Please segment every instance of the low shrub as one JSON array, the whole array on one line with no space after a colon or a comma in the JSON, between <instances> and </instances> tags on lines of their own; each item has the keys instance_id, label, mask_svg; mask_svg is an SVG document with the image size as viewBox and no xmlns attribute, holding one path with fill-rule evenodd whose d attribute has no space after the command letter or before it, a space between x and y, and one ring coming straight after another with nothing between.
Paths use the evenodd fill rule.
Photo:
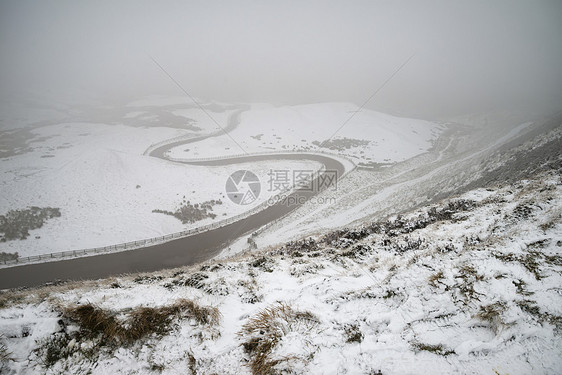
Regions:
<instances>
[{"instance_id":1,"label":"low shrub","mask_svg":"<svg viewBox=\"0 0 562 375\"><path fill-rule=\"evenodd\" d=\"M259 312L251 318L243 326L239 334L244 340L242 345L246 353L251 357L248 365L254 375L263 375L276 373L275 367L282 363L297 359L295 357L287 356L276 358L273 354L275 348L289 332L294 332L300 329L308 331L319 323L318 319L314 315L309 312L303 312L295 310L287 304L282 303L278 303Z\"/></svg>"},{"instance_id":2,"label":"low shrub","mask_svg":"<svg viewBox=\"0 0 562 375\"><path fill-rule=\"evenodd\" d=\"M17 239L24 240L29 236L29 230L37 229L43 226L46 221L53 218L62 216L59 208L44 207L44 208L33 206L26 209L18 210L11 210L5 215L0 215L0 242L4 242Z\"/></svg>"}]
</instances>

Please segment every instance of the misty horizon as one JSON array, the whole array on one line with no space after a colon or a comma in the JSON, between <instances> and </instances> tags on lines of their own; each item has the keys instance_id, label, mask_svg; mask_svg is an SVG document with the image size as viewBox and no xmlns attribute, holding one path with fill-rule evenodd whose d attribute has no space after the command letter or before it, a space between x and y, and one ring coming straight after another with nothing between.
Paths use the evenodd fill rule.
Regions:
<instances>
[{"instance_id":1,"label":"misty horizon","mask_svg":"<svg viewBox=\"0 0 562 375\"><path fill-rule=\"evenodd\" d=\"M106 102L123 103L136 98L157 95L182 96L182 92L151 59L155 60L194 97L227 102L264 102L278 104L299 104L325 102L351 102L361 106L412 55L411 59L365 107L380 111L414 117L436 117L499 109L558 109L562 96L562 25L559 21L562 4L554 1L527 2L517 1L455 3L440 1L403 3L385 2L289 2L264 4L248 1L234 4L223 2L95 2L24 2L2 2L0 14L0 77L2 97L12 100L29 91L49 93L69 93L76 99L94 97Z\"/></svg>"}]
</instances>

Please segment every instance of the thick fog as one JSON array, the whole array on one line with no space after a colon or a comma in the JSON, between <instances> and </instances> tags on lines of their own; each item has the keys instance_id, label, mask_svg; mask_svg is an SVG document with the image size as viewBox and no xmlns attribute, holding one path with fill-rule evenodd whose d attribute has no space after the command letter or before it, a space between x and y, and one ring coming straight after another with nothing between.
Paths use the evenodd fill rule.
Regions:
<instances>
[{"instance_id":1,"label":"thick fog","mask_svg":"<svg viewBox=\"0 0 562 375\"><path fill-rule=\"evenodd\" d=\"M361 105L413 54L411 59L366 106L397 114L428 117L494 109L557 105L562 101L562 2L558 1L484 1L266 1L2 1L0 11L0 88L4 98L28 90L66 92L118 102L154 94L184 95L150 58L155 60L194 97L231 102L307 103L329 101L349 101Z\"/></svg>"}]
</instances>

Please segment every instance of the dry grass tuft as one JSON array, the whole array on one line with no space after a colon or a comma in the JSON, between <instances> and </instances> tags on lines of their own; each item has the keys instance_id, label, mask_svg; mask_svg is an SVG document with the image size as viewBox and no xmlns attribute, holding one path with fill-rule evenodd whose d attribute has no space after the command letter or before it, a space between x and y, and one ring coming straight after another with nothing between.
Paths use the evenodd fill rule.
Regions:
<instances>
[{"instance_id":1,"label":"dry grass tuft","mask_svg":"<svg viewBox=\"0 0 562 375\"><path fill-rule=\"evenodd\" d=\"M12 353L8 350L6 345L2 342L0 340L0 373L2 373L3 366L4 368L8 362L13 361ZM4 338L0 335L0 339Z\"/></svg>"},{"instance_id":2,"label":"dry grass tuft","mask_svg":"<svg viewBox=\"0 0 562 375\"><path fill-rule=\"evenodd\" d=\"M63 316L69 319L79 325L83 335L89 337L96 337L101 336L102 341L113 341L124 336L124 331L120 324L116 319L114 315L92 304L87 304L65 309Z\"/></svg>"},{"instance_id":3,"label":"dry grass tuft","mask_svg":"<svg viewBox=\"0 0 562 375\"><path fill-rule=\"evenodd\" d=\"M443 356L447 356L452 354L456 354L454 350L450 350L446 348L441 344L434 345L430 344L422 343L418 342L414 342L412 343L411 344L413 349L417 352L424 351L432 353L438 355Z\"/></svg>"},{"instance_id":4,"label":"dry grass tuft","mask_svg":"<svg viewBox=\"0 0 562 375\"><path fill-rule=\"evenodd\" d=\"M428 279L429 284L434 287L437 288L439 287L439 284L441 284L441 280L444 279L444 275L443 271L440 271L435 274L431 275Z\"/></svg>"},{"instance_id":5,"label":"dry grass tuft","mask_svg":"<svg viewBox=\"0 0 562 375\"><path fill-rule=\"evenodd\" d=\"M197 361L192 352L188 352L187 354L189 363L189 367L190 371L191 374L195 374L197 373L196 370Z\"/></svg>"},{"instance_id":6,"label":"dry grass tuft","mask_svg":"<svg viewBox=\"0 0 562 375\"><path fill-rule=\"evenodd\" d=\"M161 336L166 334L172 330L174 321L181 319L192 319L199 324L213 326L219 323L221 316L220 311L213 307L203 307L190 300L181 299L170 305L158 307L138 307L126 313L108 310L89 303L83 305L67 307L59 307L62 313L62 319L66 322L65 327L68 323L78 325L78 330L71 333L59 332L52 335L41 342L35 351L46 367L50 367L59 361L68 357L80 350L79 342L89 342L94 344L93 348L81 353L94 361L100 350L105 347L112 351L121 346L133 345L135 342L151 335Z\"/></svg>"},{"instance_id":7,"label":"dry grass tuft","mask_svg":"<svg viewBox=\"0 0 562 375\"><path fill-rule=\"evenodd\" d=\"M279 303L275 305L268 307L254 315L243 327L239 335L245 339L242 345L244 349L250 356L249 366L253 374L258 375L271 374L276 373L275 368L277 365L299 359L293 356L283 356L279 358L273 358L273 352L276 347L289 332L294 332L300 329L308 331L319 323L318 319L310 312L305 312L297 311L285 303Z\"/></svg>"},{"instance_id":8,"label":"dry grass tuft","mask_svg":"<svg viewBox=\"0 0 562 375\"><path fill-rule=\"evenodd\" d=\"M477 292L474 287L476 282L484 281L484 277L478 273L476 269L471 265L467 265L465 264L459 268L459 273L457 277L457 283L455 287L464 299L466 304L480 297L481 293Z\"/></svg>"},{"instance_id":9,"label":"dry grass tuft","mask_svg":"<svg viewBox=\"0 0 562 375\"><path fill-rule=\"evenodd\" d=\"M505 326L505 324L502 317L502 313L506 310L506 305L501 302L496 302L496 303L480 307L480 311L474 316L481 320L489 323L491 328L498 334L502 331Z\"/></svg>"},{"instance_id":10,"label":"dry grass tuft","mask_svg":"<svg viewBox=\"0 0 562 375\"><path fill-rule=\"evenodd\" d=\"M495 257L503 262L518 262L528 271L534 275L535 279L539 281L542 279L541 270L543 267L540 262L543 254L537 251L530 251L524 255L517 255L512 253L506 254L495 253L493 254Z\"/></svg>"},{"instance_id":11,"label":"dry grass tuft","mask_svg":"<svg viewBox=\"0 0 562 375\"><path fill-rule=\"evenodd\" d=\"M0 292L0 309L6 308L15 305L26 302L27 293L19 291L9 290Z\"/></svg>"},{"instance_id":12,"label":"dry grass tuft","mask_svg":"<svg viewBox=\"0 0 562 375\"><path fill-rule=\"evenodd\" d=\"M139 307L130 312L128 318L123 324L116 319L116 314L91 304L67 308L63 312L63 316L79 325L82 335L92 338L101 338L104 343L118 342L131 343L151 334L162 335L170 331L172 320L176 318L191 318L201 324L217 325L220 320L220 313L218 309L210 307L201 307L191 300L181 299L171 305L159 307Z\"/></svg>"}]
</instances>

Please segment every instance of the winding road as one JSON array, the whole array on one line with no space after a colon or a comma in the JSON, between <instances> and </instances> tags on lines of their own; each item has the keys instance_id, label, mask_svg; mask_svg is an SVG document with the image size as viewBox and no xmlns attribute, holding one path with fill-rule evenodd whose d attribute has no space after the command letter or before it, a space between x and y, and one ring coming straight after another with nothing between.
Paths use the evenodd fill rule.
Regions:
<instances>
[{"instance_id":1,"label":"winding road","mask_svg":"<svg viewBox=\"0 0 562 375\"><path fill-rule=\"evenodd\" d=\"M37 286L58 280L82 280L95 279L129 273L148 272L194 264L207 260L217 255L231 242L250 232L254 231L266 224L282 217L299 206L298 204L287 205L285 201L281 201L243 219L221 227L163 243L133 250L41 263L22 265L0 269L0 289ZM325 168L315 179L316 185L326 171L336 171L338 178L344 175L345 167L340 161L327 155L304 153L281 153L238 156L213 160L171 161L166 155L169 150L177 146L200 141L206 138L223 134L223 130L212 134L173 142L159 146L149 152L150 156L173 162L191 165L215 166L272 160L311 160L322 163ZM288 201L303 202L319 192L306 189L297 189L288 195ZM229 131L237 125L240 111L231 116L225 131Z\"/></svg>"}]
</instances>

